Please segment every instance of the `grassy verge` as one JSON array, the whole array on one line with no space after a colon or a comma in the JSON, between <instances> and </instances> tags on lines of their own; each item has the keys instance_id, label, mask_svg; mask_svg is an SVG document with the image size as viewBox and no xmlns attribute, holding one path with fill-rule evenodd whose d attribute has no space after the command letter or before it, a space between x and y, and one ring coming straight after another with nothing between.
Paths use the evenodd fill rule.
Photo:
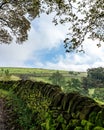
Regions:
<instances>
[{"instance_id":1,"label":"grassy verge","mask_svg":"<svg viewBox=\"0 0 104 130\"><path fill-rule=\"evenodd\" d=\"M33 126L34 127L31 120L32 116L33 116L31 111L23 101L15 95L12 91L8 91L1 89L0 90L0 98L2 98L5 102L5 112L7 113L5 113L8 118L6 120L7 129L18 130L30 130L31 127L31 130L34 130Z\"/></svg>"}]
</instances>

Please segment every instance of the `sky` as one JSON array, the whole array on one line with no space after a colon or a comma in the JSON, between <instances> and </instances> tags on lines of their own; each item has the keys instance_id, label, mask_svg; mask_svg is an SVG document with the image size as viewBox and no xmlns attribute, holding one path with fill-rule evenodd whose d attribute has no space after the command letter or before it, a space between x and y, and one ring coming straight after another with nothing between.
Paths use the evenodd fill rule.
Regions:
<instances>
[{"instance_id":1,"label":"sky","mask_svg":"<svg viewBox=\"0 0 104 130\"><path fill-rule=\"evenodd\" d=\"M31 29L29 32L29 36L27 41L20 45L16 44L17 43L12 43L8 45L6 44L0 44L0 67L17 67L36 68L54 69L59 70L78 71L85 71L89 68L100 67L104 67L104 47L103 42L101 47L99 49L96 45L100 41L88 39L86 38L84 42L84 47L85 53L75 53L77 52L70 53L66 53L65 50L63 40L65 39L67 32L67 26L63 25L54 26L52 22L52 16L54 15L47 15L43 14L40 18L36 18L33 22L32 20Z\"/></svg>"}]
</instances>

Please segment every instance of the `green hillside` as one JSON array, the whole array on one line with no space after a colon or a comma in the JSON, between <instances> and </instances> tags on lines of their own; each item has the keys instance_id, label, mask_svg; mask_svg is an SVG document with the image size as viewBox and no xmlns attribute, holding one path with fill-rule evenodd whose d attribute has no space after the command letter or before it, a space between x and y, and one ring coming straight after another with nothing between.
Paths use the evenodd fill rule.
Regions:
<instances>
[{"instance_id":1,"label":"green hillside","mask_svg":"<svg viewBox=\"0 0 104 130\"><path fill-rule=\"evenodd\" d=\"M38 81L42 81L42 82L54 84L52 81L53 80L49 80L52 75L58 71L63 77L62 81L63 80L66 82L60 85L65 88L64 86L65 86L67 82L69 82L72 78L77 79L81 81L82 79L82 77L86 77L87 73L85 72L77 72L73 71L57 70L46 69L38 68L19 68L15 67L17 68L12 67L14 68L10 67L1 67L0 70L0 80L20 80L22 79L27 80ZM56 84L59 85L61 84Z\"/></svg>"},{"instance_id":2,"label":"green hillside","mask_svg":"<svg viewBox=\"0 0 104 130\"><path fill-rule=\"evenodd\" d=\"M38 68L16 68L12 67L14 68L10 67L0 67L0 75L4 74L7 69L9 72L9 74L13 75L16 74L24 74L33 75L31 74L35 75L36 74L35 78L36 77L49 77L51 74L56 72L57 70L46 69ZM86 75L86 72L79 72L69 71L71 70L67 71L63 70L58 70L64 77L68 78L71 77L69 78L74 77L78 78L85 77L86 77L87 73Z\"/></svg>"},{"instance_id":3,"label":"green hillside","mask_svg":"<svg viewBox=\"0 0 104 130\"><path fill-rule=\"evenodd\" d=\"M37 68L26 68L12 67L0 67L0 71L1 69L0 73L1 73L3 69L4 71L8 69L10 72L11 73L22 73L20 74L24 73L23 74L35 73L33 72L40 73L52 73L56 71L56 70L49 69ZM73 73L71 72L76 73L80 73L80 75L86 75L86 72L79 72L69 71L71 70L67 71L63 70L59 70L60 74L61 73L69 74L69 72Z\"/></svg>"}]
</instances>

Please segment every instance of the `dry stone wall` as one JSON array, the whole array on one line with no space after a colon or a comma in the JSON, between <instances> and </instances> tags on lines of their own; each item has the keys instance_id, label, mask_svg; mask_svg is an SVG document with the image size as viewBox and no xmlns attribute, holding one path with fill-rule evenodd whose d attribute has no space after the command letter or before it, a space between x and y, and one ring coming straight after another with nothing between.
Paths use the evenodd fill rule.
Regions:
<instances>
[{"instance_id":1,"label":"dry stone wall","mask_svg":"<svg viewBox=\"0 0 104 130\"><path fill-rule=\"evenodd\" d=\"M58 118L57 117L60 113L67 122L66 126L67 125L69 126L69 130L104 130L104 106L99 105L99 104L92 99L88 97L85 97L81 95L78 93L63 93L60 87L46 83L40 82L33 82L28 80L24 81L20 80L21 81L11 81L3 82L5 81L0 81L0 88L4 88L7 90L11 89L12 88L15 93L17 93L18 96L22 94L21 93L25 95L26 97L26 93L30 94L29 93L34 90L38 90L42 95L42 96L47 98L50 99L51 103L49 107L50 110L52 110L54 115L55 115L54 118Z\"/></svg>"}]
</instances>

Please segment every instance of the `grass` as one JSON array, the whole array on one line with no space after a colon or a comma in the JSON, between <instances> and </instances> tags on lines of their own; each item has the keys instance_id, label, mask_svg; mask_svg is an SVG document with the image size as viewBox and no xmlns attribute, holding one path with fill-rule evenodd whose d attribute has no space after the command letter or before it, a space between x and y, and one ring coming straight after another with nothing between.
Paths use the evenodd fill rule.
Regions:
<instances>
[{"instance_id":1,"label":"grass","mask_svg":"<svg viewBox=\"0 0 104 130\"><path fill-rule=\"evenodd\" d=\"M0 98L2 98L6 96L6 97L11 96L11 92L9 91L5 91L7 90L0 89Z\"/></svg>"},{"instance_id":2,"label":"grass","mask_svg":"<svg viewBox=\"0 0 104 130\"><path fill-rule=\"evenodd\" d=\"M4 72L2 71L9 70L10 73L14 73L23 74L30 74L30 73L32 74L37 73L41 73L39 74L44 73L53 73L57 71L57 70L46 69L38 68L20 68L16 67L18 68L10 67L0 67L0 74L1 74ZM73 76L77 75L77 74L82 77L82 76L86 76L86 72L74 72L73 70ZM59 72L64 74L65 75L72 76L72 74L69 74L69 71L61 70L59 70Z\"/></svg>"},{"instance_id":3,"label":"grass","mask_svg":"<svg viewBox=\"0 0 104 130\"><path fill-rule=\"evenodd\" d=\"M49 81L49 77L30 77L29 79L33 81L41 81L47 83L51 83L51 81Z\"/></svg>"},{"instance_id":4,"label":"grass","mask_svg":"<svg viewBox=\"0 0 104 130\"><path fill-rule=\"evenodd\" d=\"M10 80L18 80L21 78L17 78L19 77L15 75L18 74L26 74L29 75L27 74L31 75L30 74L34 75L31 77L30 75L30 79L33 80L47 82L51 83L50 82L49 80L48 80L51 74L56 72L57 70L46 69L38 68L20 68L6 67L1 67L0 70L0 76L1 74L0 80L3 80L5 73L6 70L9 70L9 74L11 75ZM81 79L82 77L86 77L87 73L86 75L86 72L78 72L70 71L73 73L69 73L69 71L62 70L58 70L65 78L66 81L70 80L72 78L76 78ZM35 76L35 74L40 76L39 77ZM48 75L46 76L44 76L44 74ZM41 76L42 74L43 76Z\"/></svg>"},{"instance_id":5,"label":"grass","mask_svg":"<svg viewBox=\"0 0 104 130\"><path fill-rule=\"evenodd\" d=\"M31 118L33 115L33 114L27 106L23 101L21 98L17 97L17 95L11 91L7 91L2 89L0 89L0 98L3 99L4 99L5 108L4 109L6 113L7 116L6 119L7 117L6 122L6 126L8 130L9 128L9 130L13 128L13 129L18 130L28 130L28 127L32 127L31 128L33 127L29 125L32 125L30 124L31 122ZM32 128L31 130L33 130Z\"/></svg>"},{"instance_id":6,"label":"grass","mask_svg":"<svg viewBox=\"0 0 104 130\"><path fill-rule=\"evenodd\" d=\"M98 104L103 105L104 105L104 102L101 101L97 99L94 99Z\"/></svg>"},{"instance_id":7,"label":"grass","mask_svg":"<svg viewBox=\"0 0 104 130\"><path fill-rule=\"evenodd\" d=\"M0 73L2 73L2 69L4 71L8 69L10 73L14 73L23 74L28 74L32 73L30 74L39 73L45 73L43 72L48 73L52 73L56 71L57 70L53 70L38 68L40 69L36 68L20 68L16 67L18 68L10 67L1 67L0 69L1 69ZM62 73L69 73L67 71L61 70L59 71Z\"/></svg>"},{"instance_id":8,"label":"grass","mask_svg":"<svg viewBox=\"0 0 104 130\"><path fill-rule=\"evenodd\" d=\"M95 88L91 88L93 89L88 89L89 93L89 96L95 100L95 101L101 105L104 105L104 101L102 101L96 98L93 98L92 95L93 95L95 90L97 89Z\"/></svg>"}]
</instances>

